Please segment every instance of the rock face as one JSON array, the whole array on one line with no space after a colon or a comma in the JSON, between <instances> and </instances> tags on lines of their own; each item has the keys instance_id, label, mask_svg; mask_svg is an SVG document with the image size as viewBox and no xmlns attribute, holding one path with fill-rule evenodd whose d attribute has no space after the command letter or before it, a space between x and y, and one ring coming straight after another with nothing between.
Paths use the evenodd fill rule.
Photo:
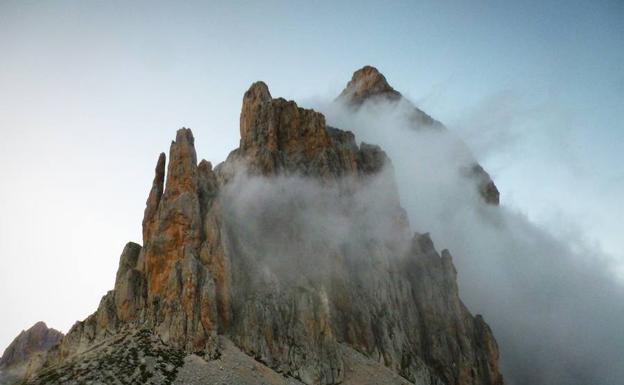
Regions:
<instances>
[{"instance_id":1,"label":"rock face","mask_svg":"<svg viewBox=\"0 0 624 385\"><path fill-rule=\"evenodd\" d=\"M382 382L447 385L503 385L497 364L498 350L493 334L480 316L473 317L460 300L451 256L447 249L438 254L428 234L412 234L396 190L392 165L384 152L377 146L356 142L353 134L326 125L323 114L298 107L295 102L272 97L266 84L257 81L244 95L240 121L240 146L217 168L204 160L198 163L191 130L180 129L170 147L168 166L163 153L158 160L143 219L143 246L128 242L121 255L114 288L103 297L96 312L83 321L77 322L57 346L49 351L46 367L33 382L45 383L47 377L64 378L63 370L73 370L94 360L127 354L114 347L120 336L141 336L137 330L145 330L153 344L182 353L195 369L224 358L230 346L261 363L266 369L306 384L363 383L364 362L374 364ZM374 95L401 98L375 69L365 67L345 91L356 103ZM165 383L176 376L157 372L159 381L143 378L144 383Z\"/></svg>"},{"instance_id":2,"label":"rock face","mask_svg":"<svg viewBox=\"0 0 624 385\"><path fill-rule=\"evenodd\" d=\"M45 352L58 343L63 337L63 333L49 327L43 322L38 322L27 330L21 332L6 349L0 359L0 368L8 367L24 361L33 354L41 352Z\"/></svg>"},{"instance_id":3,"label":"rock face","mask_svg":"<svg viewBox=\"0 0 624 385\"><path fill-rule=\"evenodd\" d=\"M18 379L33 373L40 368L43 364L48 350L59 342L63 337L62 333L54 329L50 328L43 322L38 322L27 330L21 332L6 349L0 359L0 383Z\"/></svg>"},{"instance_id":4,"label":"rock face","mask_svg":"<svg viewBox=\"0 0 624 385\"><path fill-rule=\"evenodd\" d=\"M361 149L356 146L353 134L335 129L326 126L324 116L316 111L299 108L295 102L282 99L272 99L266 84L257 81L244 95L240 123L240 147L231 154L223 168L236 167L242 162L254 173L267 176L273 176L282 173L294 173L326 179L363 172L363 163L368 162L370 167L381 168L384 155L377 146L365 146Z\"/></svg>"}]
</instances>

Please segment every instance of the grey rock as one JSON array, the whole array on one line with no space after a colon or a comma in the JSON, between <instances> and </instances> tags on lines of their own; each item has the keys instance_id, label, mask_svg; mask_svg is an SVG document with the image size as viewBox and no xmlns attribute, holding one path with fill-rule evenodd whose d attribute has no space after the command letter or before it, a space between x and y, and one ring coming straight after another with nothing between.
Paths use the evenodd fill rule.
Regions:
<instances>
[{"instance_id":1,"label":"grey rock","mask_svg":"<svg viewBox=\"0 0 624 385\"><path fill-rule=\"evenodd\" d=\"M18 382L34 373L44 365L48 351L59 343L63 337L62 333L54 329L50 328L43 322L38 322L30 328L21 332L11 343L5 350L0 360L0 384Z\"/></svg>"}]
</instances>

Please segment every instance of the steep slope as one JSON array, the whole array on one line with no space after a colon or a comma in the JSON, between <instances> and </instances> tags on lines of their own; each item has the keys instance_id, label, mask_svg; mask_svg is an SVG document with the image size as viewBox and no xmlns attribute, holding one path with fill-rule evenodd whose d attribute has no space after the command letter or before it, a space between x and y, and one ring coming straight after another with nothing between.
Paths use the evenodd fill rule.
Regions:
<instances>
[{"instance_id":1,"label":"steep slope","mask_svg":"<svg viewBox=\"0 0 624 385\"><path fill-rule=\"evenodd\" d=\"M52 384L75 385L89 383L130 384L217 385L254 385L258 384L277 385L303 385L300 381L277 372L241 351L227 338L222 336L218 338L219 356L211 360L207 360L195 354L187 354L163 344L159 337L146 329L120 332L97 343L91 348L68 362L42 370L31 382L41 384ZM345 363L345 376L344 385L371 385L386 384L407 385L412 384L381 364L371 360L346 345L340 345L341 353Z\"/></svg>"},{"instance_id":2,"label":"steep slope","mask_svg":"<svg viewBox=\"0 0 624 385\"><path fill-rule=\"evenodd\" d=\"M0 383L9 382L30 375L39 369L43 365L48 350L57 344L63 337L62 333L54 329L50 328L43 322L38 322L30 328L21 332L5 350L0 360Z\"/></svg>"},{"instance_id":3,"label":"steep slope","mask_svg":"<svg viewBox=\"0 0 624 385\"><path fill-rule=\"evenodd\" d=\"M402 104L408 115L407 119L412 129L419 130L427 129L446 130L444 125L421 110L392 87L387 81L384 75L379 72L377 68L370 66L365 66L355 72L340 95L336 98L335 102L344 104L348 108L355 110L360 109L368 103L375 103ZM485 202L495 205L499 205L499 191L490 176L476 160L476 158L462 166L462 172L466 177L474 179L478 190ZM470 153L469 149L464 146L463 151Z\"/></svg>"},{"instance_id":4,"label":"steep slope","mask_svg":"<svg viewBox=\"0 0 624 385\"><path fill-rule=\"evenodd\" d=\"M126 383L139 377L143 383L170 383L183 377L179 357L200 372L236 349L259 362L269 371L306 384L357 383L372 364L381 382L398 383L464 385L491 385L504 383L497 367L498 349L490 329L480 316L473 317L459 299L453 260L447 249L438 254L427 234L412 234L398 198L391 162L377 145L356 144L354 134L327 126L323 114L298 107L295 102L272 97L265 83L257 82L244 95L240 123L241 144L215 170L205 159L198 163L191 130L180 128L170 148L168 165L164 153L159 156L143 219L143 246L128 242L121 255L114 289L103 297L96 313L76 324L48 355L46 367L32 383L72 383L78 375L109 383ZM146 372L124 364L128 345L145 345L148 352L166 350L149 358L170 369ZM112 368L102 369L110 356ZM116 342L128 335L129 344ZM178 361L168 363L165 355Z\"/></svg>"}]
</instances>

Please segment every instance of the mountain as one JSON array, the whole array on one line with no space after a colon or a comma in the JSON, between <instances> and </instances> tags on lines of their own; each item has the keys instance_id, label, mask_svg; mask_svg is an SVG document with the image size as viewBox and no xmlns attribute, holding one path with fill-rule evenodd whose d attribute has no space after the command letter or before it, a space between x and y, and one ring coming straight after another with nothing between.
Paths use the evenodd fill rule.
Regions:
<instances>
[{"instance_id":1,"label":"mountain","mask_svg":"<svg viewBox=\"0 0 624 385\"><path fill-rule=\"evenodd\" d=\"M43 322L38 322L30 328L21 332L5 350L0 360L0 382L11 382L32 374L44 363L47 350L59 343L63 337L63 333L49 327Z\"/></svg>"},{"instance_id":2,"label":"mountain","mask_svg":"<svg viewBox=\"0 0 624 385\"><path fill-rule=\"evenodd\" d=\"M399 92L390 86L385 77L375 67L365 66L355 72L345 88L336 99L336 103L341 103L352 109L356 110L367 104L376 103L403 104L402 106L408 115L407 119L410 123L410 128L417 130L431 129L436 130L447 130L444 125L421 110ZM499 191L490 176L476 160L472 159L469 163L463 165L462 174L477 181L476 185L482 197L487 204L499 205ZM460 149L471 157L469 149L462 143L458 142Z\"/></svg>"},{"instance_id":3,"label":"mountain","mask_svg":"<svg viewBox=\"0 0 624 385\"><path fill-rule=\"evenodd\" d=\"M169 384L220 383L249 384L373 384L500 385L504 383L498 368L498 348L491 330L481 316L473 316L460 300L452 257L448 250L437 251L428 234L413 233L399 199L392 163L380 147L356 141L353 133L328 126L323 115L281 98L273 98L264 82L255 82L244 95L240 121L240 145L218 167L197 158L191 129L179 129L167 155L160 154L144 212L142 245L129 242L121 253L114 288L103 297L95 313L74 325L64 338L48 351L42 368L27 378L31 384L132 383ZM339 99L349 98L353 107L375 97L402 98L372 66L358 71ZM444 128L414 106L415 116L440 130Z\"/></svg>"}]
</instances>

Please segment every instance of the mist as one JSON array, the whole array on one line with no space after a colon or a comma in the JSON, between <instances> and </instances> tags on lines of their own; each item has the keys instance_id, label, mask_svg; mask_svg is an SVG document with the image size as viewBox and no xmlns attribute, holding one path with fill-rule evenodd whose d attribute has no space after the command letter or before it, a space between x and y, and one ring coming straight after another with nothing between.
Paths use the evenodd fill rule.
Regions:
<instances>
[{"instance_id":1,"label":"mist","mask_svg":"<svg viewBox=\"0 0 624 385\"><path fill-rule=\"evenodd\" d=\"M504 206L497 207L485 204L479 194L474 182L461 171L480 158L478 153L474 154L450 131L415 126L407 120L412 106L406 101L395 103L370 101L357 110L338 103L315 102L315 108L325 114L329 125L354 132L357 140L380 145L388 154L393 163L402 205L407 211L413 232L430 232L437 249L450 248L457 269L461 296L472 312L482 314L493 329L501 351L501 368L508 384L616 385L624 376L624 334L620 331L624 323L624 288L616 278L611 257L586 240L580 224L568 224L565 229L550 229L532 222L524 213Z\"/></svg>"},{"instance_id":2,"label":"mist","mask_svg":"<svg viewBox=\"0 0 624 385\"><path fill-rule=\"evenodd\" d=\"M392 258L404 255L410 244L410 234L406 232L404 211L400 208L393 170L385 166L379 173L365 177L347 176L323 183L316 179L299 175L255 176L241 165L220 193L226 223L235 239L234 244L240 254L249 256L248 260L258 264L260 270L257 282L250 282L259 291L265 284L299 285L303 276L311 283L326 282L339 271L335 258L345 258L348 266L360 264L362 256ZM376 252L370 247L395 248L387 252Z\"/></svg>"}]
</instances>

